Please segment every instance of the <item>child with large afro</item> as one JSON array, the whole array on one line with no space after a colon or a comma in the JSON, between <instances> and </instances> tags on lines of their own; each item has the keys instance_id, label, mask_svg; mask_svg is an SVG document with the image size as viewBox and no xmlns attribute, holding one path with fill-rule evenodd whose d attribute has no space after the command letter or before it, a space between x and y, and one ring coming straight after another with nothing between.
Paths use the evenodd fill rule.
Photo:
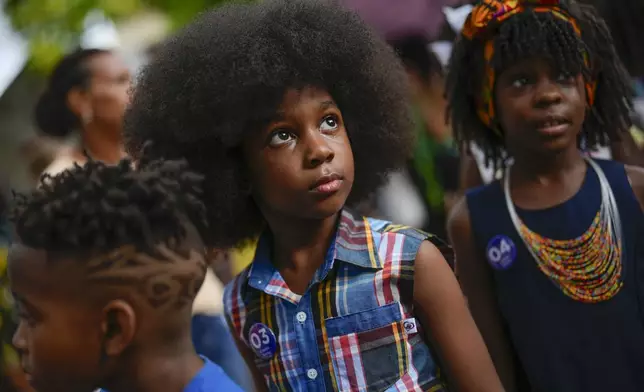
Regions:
<instances>
[{"instance_id":1,"label":"child with large afro","mask_svg":"<svg viewBox=\"0 0 644 392\"><path fill-rule=\"evenodd\" d=\"M408 158L413 139L410 125L404 72L392 50L372 33L353 13L326 2L294 0L227 6L205 14L160 48L156 58L142 73L125 123L128 149L136 157L140 145L151 140L151 152L160 157L185 157L192 169L205 174L204 200L210 228L202 234L210 247L233 247L260 236L253 263L228 285L224 297L227 319L260 390L326 391L331 390L446 390L446 382L463 391L500 391L500 383L445 256L450 253L440 240L419 230L357 215L346 206L364 199Z\"/></svg>"}]
</instances>

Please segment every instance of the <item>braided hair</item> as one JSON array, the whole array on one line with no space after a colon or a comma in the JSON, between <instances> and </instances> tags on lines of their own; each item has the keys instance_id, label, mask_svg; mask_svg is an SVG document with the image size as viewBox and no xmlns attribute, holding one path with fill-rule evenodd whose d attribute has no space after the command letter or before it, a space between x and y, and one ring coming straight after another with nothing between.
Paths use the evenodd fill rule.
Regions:
<instances>
[{"instance_id":1,"label":"braided hair","mask_svg":"<svg viewBox=\"0 0 644 392\"><path fill-rule=\"evenodd\" d=\"M29 195L16 195L12 219L20 242L32 248L75 255L82 252L101 253L126 245L133 245L141 249L152 249L155 245L185 239L188 222L198 229L206 224L203 218L205 208L200 200L202 177L186 170L187 164L182 161L140 161L137 169L133 168L132 160L124 159L115 167L96 161L90 161L83 166L76 165L56 176L43 176L40 187Z\"/></svg>"},{"instance_id":2,"label":"braided hair","mask_svg":"<svg viewBox=\"0 0 644 392\"><path fill-rule=\"evenodd\" d=\"M606 24L591 6L582 5L571 0L562 5L577 22L581 30L580 38L569 23L548 13L538 13L529 9L510 18L498 26L494 33L493 41L495 54L492 60L492 66L497 75L519 60L532 57L546 58L563 74L576 75L581 73L586 80L595 80L597 85L595 102L587 114L579 140L589 148L607 144L609 140L616 140L630 128L631 86L628 74L617 56L614 45ZM454 46L446 83L446 93L448 100L448 110L456 140L467 149L472 141L483 150L487 164L497 169L506 166L507 160L503 136L493 132L479 118L476 111L477 100L482 90L485 79L484 45L489 35L469 40L461 36ZM584 55L589 55L590 66L585 65Z\"/></svg>"}]
</instances>

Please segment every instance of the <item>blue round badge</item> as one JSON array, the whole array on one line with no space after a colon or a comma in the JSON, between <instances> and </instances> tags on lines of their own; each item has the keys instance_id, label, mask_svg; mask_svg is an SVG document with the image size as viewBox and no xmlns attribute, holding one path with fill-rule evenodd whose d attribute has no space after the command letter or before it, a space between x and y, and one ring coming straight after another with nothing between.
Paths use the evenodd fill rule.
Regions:
<instances>
[{"instance_id":1,"label":"blue round badge","mask_svg":"<svg viewBox=\"0 0 644 392\"><path fill-rule=\"evenodd\" d=\"M490 240L487 245L486 254L488 261L492 267L498 270L504 270L510 267L516 259L517 251L515 244L510 238L504 235L497 235Z\"/></svg>"},{"instance_id":2,"label":"blue round badge","mask_svg":"<svg viewBox=\"0 0 644 392\"><path fill-rule=\"evenodd\" d=\"M269 359L274 356L277 348L276 339L274 333L265 325L261 323L255 323L250 329L248 335L248 340L252 349L258 357L265 359Z\"/></svg>"}]
</instances>

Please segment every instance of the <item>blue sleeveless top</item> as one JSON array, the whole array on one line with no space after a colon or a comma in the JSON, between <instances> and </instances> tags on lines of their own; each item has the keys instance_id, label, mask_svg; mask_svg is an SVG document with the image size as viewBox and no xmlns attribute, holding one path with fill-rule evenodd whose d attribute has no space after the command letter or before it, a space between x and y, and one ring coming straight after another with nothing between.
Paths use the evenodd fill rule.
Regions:
<instances>
[{"instance_id":1,"label":"blue sleeveless top","mask_svg":"<svg viewBox=\"0 0 644 392\"><path fill-rule=\"evenodd\" d=\"M598 164L604 172L614 193L621 219L623 243L622 272L623 286L618 294L610 300L593 304L578 302L565 295L539 268L515 229L507 210L502 185L498 182L469 191L467 197L473 233L478 251L490 265L496 263L493 274L497 300L516 352L534 392L603 392L607 391L644 392L644 243L638 244L638 230L643 233L644 215L633 193L622 163L597 160ZM559 205L543 210L523 210L517 207L517 214L531 230L547 238L563 240L574 239L587 231L601 204L600 184L596 173L589 167L582 187L571 199Z\"/></svg>"}]
</instances>

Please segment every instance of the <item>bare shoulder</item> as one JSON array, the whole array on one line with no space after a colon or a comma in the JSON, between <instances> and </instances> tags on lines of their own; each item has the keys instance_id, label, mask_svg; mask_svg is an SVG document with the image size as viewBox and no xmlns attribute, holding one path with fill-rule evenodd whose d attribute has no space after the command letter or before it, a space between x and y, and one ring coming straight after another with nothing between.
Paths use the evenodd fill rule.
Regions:
<instances>
[{"instance_id":1,"label":"bare shoulder","mask_svg":"<svg viewBox=\"0 0 644 392\"><path fill-rule=\"evenodd\" d=\"M423 241L418 250L415 263L415 271L431 269L437 269L441 272L446 267L445 271L451 273L451 269L441 250L430 241Z\"/></svg>"},{"instance_id":2,"label":"bare shoulder","mask_svg":"<svg viewBox=\"0 0 644 392\"><path fill-rule=\"evenodd\" d=\"M643 211L644 211L644 168L637 166L625 165L624 167L633 191Z\"/></svg>"}]
</instances>

